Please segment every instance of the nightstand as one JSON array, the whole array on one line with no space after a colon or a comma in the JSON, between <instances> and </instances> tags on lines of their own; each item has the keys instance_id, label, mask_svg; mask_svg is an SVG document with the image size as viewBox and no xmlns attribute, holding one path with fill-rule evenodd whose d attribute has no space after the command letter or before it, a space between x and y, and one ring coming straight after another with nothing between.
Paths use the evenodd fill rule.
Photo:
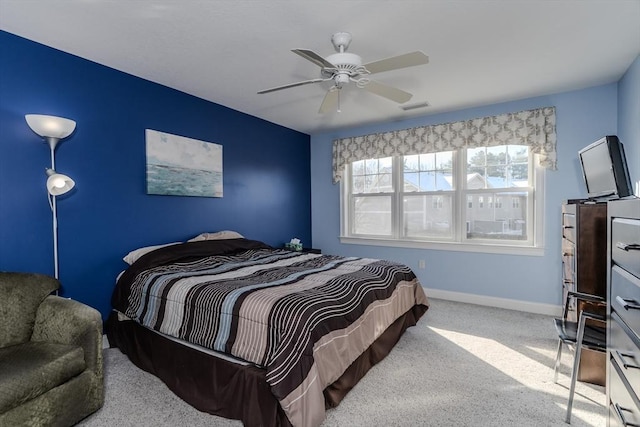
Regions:
<instances>
[{"instance_id":1,"label":"nightstand","mask_svg":"<svg viewBox=\"0 0 640 427\"><path fill-rule=\"evenodd\" d=\"M309 253L318 254L322 254L321 249L311 248L307 248L303 247L302 250L298 251L293 251L296 252ZM291 250L290 248L284 247L282 248L286 250Z\"/></svg>"},{"instance_id":2,"label":"nightstand","mask_svg":"<svg viewBox=\"0 0 640 427\"><path fill-rule=\"evenodd\" d=\"M321 249L311 248L303 248L302 251L303 252L307 253L320 254L322 253Z\"/></svg>"}]
</instances>

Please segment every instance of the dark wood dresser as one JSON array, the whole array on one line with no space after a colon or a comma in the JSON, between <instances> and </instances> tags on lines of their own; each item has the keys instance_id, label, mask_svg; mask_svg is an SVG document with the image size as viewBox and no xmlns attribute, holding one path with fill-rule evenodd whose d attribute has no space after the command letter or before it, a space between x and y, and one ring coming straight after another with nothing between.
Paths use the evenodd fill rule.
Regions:
<instances>
[{"instance_id":1,"label":"dark wood dresser","mask_svg":"<svg viewBox=\"0 0 640 427\"><path fill-rule=\"evenodd\" d=\"M607 365L607 400L609 405L608 426L640 426L640 199L609 201L608 206L608 270L607 279L609 298L607 312L608 316Z\"/></svg>"},{"instance_id":2,"label":"dark wood dresser","mask_svg":"<svg viewBox=\"0 0 640 427\"><path fill-rule=\"evenodd\" d=\"M583 310L605 316L605 309L586 301L577 301L572 297L567 296L569 291L580 292L606 298L607 294L606 280L607 276L607 203L586 203L582 200L575 203L566 203L562 205L562 267L563 305L567 310L565 314L568 320L577 321L579 312ZM586 349L582 351L578 380L592 383L604 386L606 382L606 358L604 353L593 350Z\"/></svg>"}]
</instances>

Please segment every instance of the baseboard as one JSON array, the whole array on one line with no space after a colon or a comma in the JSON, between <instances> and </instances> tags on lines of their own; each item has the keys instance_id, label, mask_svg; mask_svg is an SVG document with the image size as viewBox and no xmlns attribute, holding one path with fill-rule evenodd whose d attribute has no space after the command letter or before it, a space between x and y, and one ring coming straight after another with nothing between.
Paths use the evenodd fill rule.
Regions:
<instances>
[{"instance_id":1,"label":"baseboard","mask_svg":"<svg viewBox=\"0 0 640 427\"><path fill-rule=\"evenodd\" d=\"M562 307L557 305L530 302L503 298L464 293L435 289L424 288L427 296L432 298L473 304L507 309L552 316L560 316L562 313Z\"/></svg>"}]
</instances>

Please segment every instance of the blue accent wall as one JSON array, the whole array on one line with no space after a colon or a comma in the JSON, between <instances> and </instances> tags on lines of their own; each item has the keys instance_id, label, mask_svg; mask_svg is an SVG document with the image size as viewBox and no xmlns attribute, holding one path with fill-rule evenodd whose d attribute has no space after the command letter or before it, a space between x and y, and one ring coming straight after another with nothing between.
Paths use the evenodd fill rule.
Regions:
<instances>
[{"instance_id":1,"label":"blue accent wall","mask_svg":"<svg viewBox=\"0 0 640 427\"><path fill-rule=\"evenodd\" d=\"M60 143L56 151L56 169L76 180L76 189L58 198L59 260L62 295L90 304L106 316L110 309L110 296L117 274L127 266L121 259L128 251L142 246L186 240L200 233L229 229L238 231L247 237L278 246L296 236L307 246L311 241L310 182L310 136L186 94L0 31L0 203L0 270L53 274L52 215L47 201L44 170L51 165L48 146L27 126L24 115L29 113L62 116L77 121L77 129L73 135ZM147 195L145 176L145 132L147 128L223 145L224 198L207 198Z\"/></svg>"},{"instance_id":2,"label":"blue accent wall","mask_svg":"<svg viewBox=\"0 0 640 427\"><path fill-rule=\"evenodd\" d=\"M411 266L426 289L435 289L446 292L477 295L490 298L500 298L550 306L561 305L561 204L568 199L587 197L577 154L579 150L605 135L616 134L618 122L618 84L613 83L587 89L543 96L451 112L312 135L311 142L311 153L313 245L327 252L348 256L355 255L396 260ZM443 123L537 108L556 106L558 170L545 172L544 238L545 246L543 256L513 255L344 244L340 243L340 186L332 184L332 141L338 138ZM419 260L425 260L426 268L419 269Z\"/></svg>"}]
</instances>

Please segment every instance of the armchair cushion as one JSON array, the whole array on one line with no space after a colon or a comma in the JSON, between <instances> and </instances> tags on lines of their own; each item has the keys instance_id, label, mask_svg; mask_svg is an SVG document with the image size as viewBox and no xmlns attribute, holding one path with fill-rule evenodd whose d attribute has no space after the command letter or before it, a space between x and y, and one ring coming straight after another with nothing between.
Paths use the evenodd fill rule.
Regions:
<instances>
[{"instance_id":1,"label":"armchair cushion","mask_svg":"<svg viewBox=\"0 0 640 427\"><path fill-rule=\"evenodd\" d=\"M51 277L39 274L15 273L2 273L2 286L0 286L0 319L12 319L4 323L0 329L0 348L22 343L29 341L32 334L37 310L41 302L52 292L59 288L59 282Z\"/></svg>"},{"instance_id":2,"label":"armchair cushion","mask_svg":"<svg viewBox=\"0 0 640 427\"><path fill-rule=\"evenodd\" d=\"M62 344L29 342L0 349L0 383L2 387L0 394L0 413L21 405L26 402L68 381L85 370L84 352L81 347Z\"/></svg>"}]
</instances>

